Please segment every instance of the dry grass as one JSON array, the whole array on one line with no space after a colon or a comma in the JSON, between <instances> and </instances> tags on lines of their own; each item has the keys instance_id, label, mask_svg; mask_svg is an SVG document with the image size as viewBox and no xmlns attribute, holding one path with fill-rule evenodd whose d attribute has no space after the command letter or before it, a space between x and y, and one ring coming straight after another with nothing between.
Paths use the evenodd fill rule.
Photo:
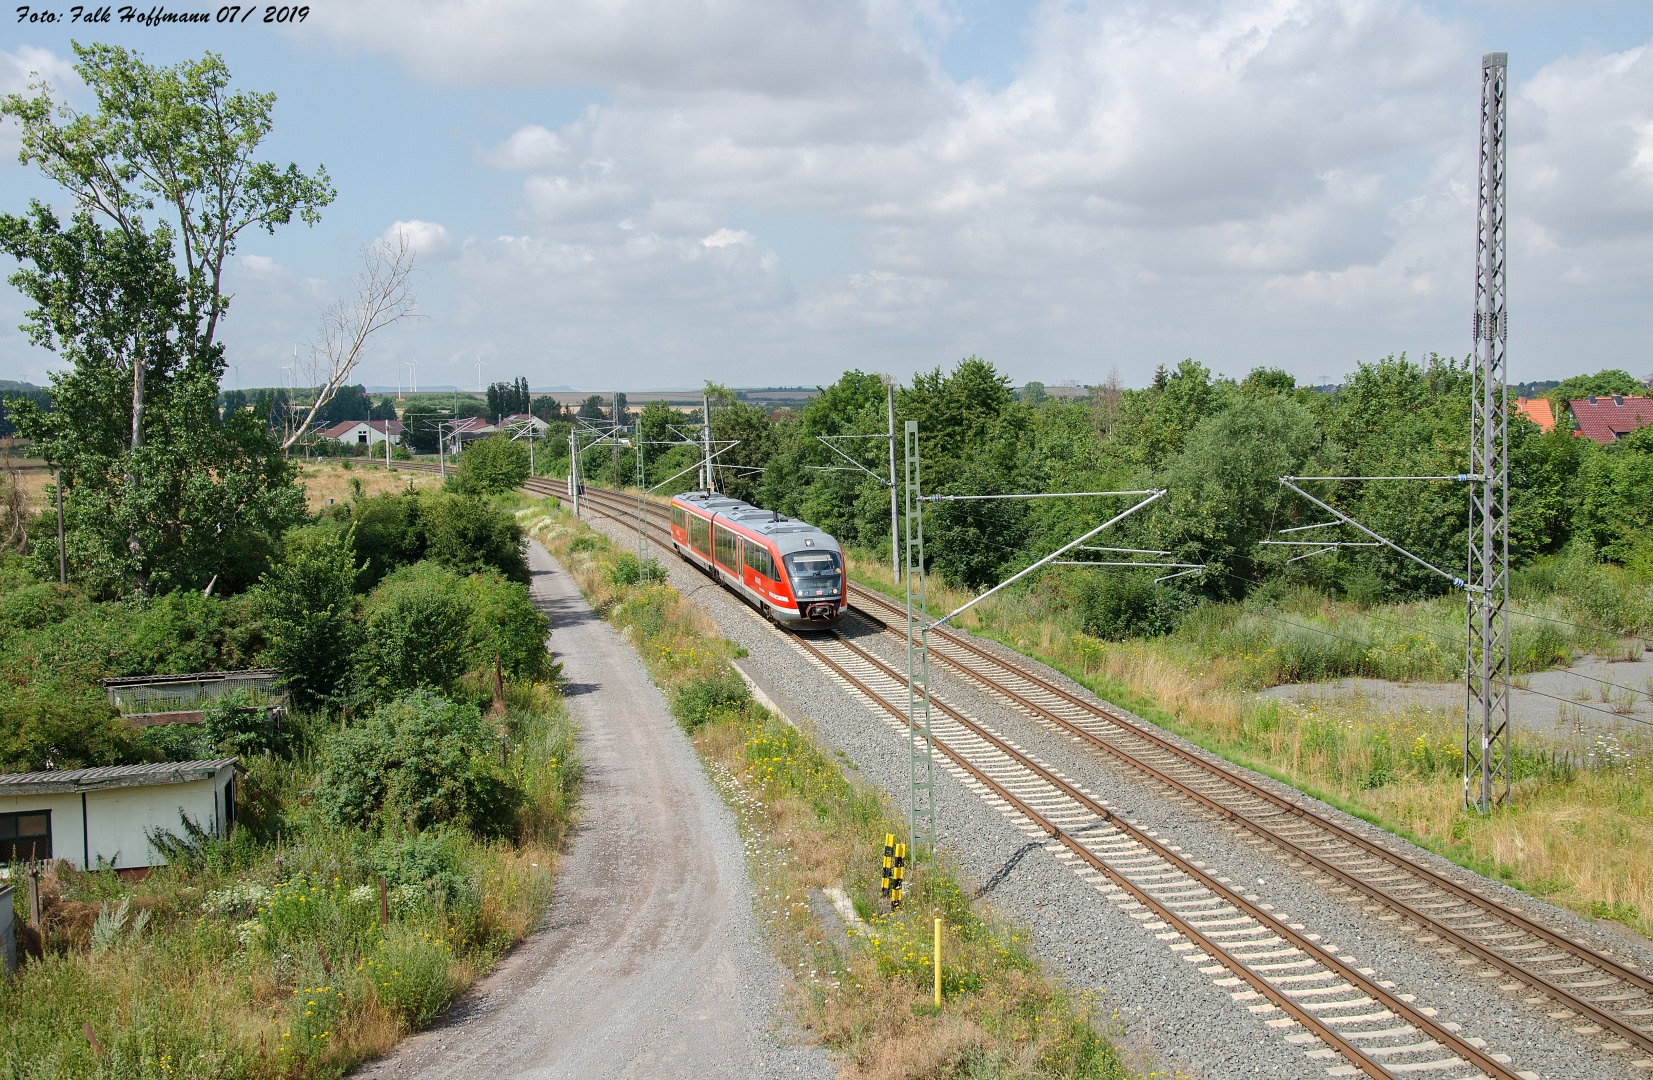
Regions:
<instances>
[{"instance_id":1,"label":"dry grass","mask_svg":"<svg viewBox=\"0 0 1653 1080\"><path fill-rule=\"evenodd\" d=\"M1653 740L1634 734L1582 734L1561 742L1525 735L1517 740L1513 805L1485 819L1462 808L1461 713L1415 707L1390 712L1359 696L1293 703L1255 699L1256 665L1244 656L1211 656L1175 638L1105 642L1075 631L1061 615L1041 610L1036 599L1023 596L991 599L961 619L965 626L1060 669L1098 694L1229 759L1279 778L1475 870L1588 916L1613 919L1644 934L1653 934ZM895 593L886 564L851 556L851 571L859 581ZM933 585L927 593L932 613L943 614L966 602L969 594Z\"/></svg>"},{"instance_id":2,"label":"dry grass","mask_svg":"<svg viewBox=\"0 0 1653 1080\"><path fill-rule=\"evenodd\" d=\"M307 507L314 514L334 502L344 503L356 498L410 490L433 490L441 486L441 478L433 474L408 470L386 470L382 460L375 462L353 459L341 459L299 463L298 468L298 482L305 488Z\"/></svg>"},{"instance_id":3,"label":"dry grass","mask_svg":"<svg viewBox=\"0 0 1653 1080\"><path fill-rule=\"evenodd\" d=\"M42 459L27 457L27 447L19 445L15 439L0 439L0 471L9 476L16 469L16 481L29 498L32 508L37 512L46 509L45 488L51 483L52 471Z\"/></svg>"}]
</instances>

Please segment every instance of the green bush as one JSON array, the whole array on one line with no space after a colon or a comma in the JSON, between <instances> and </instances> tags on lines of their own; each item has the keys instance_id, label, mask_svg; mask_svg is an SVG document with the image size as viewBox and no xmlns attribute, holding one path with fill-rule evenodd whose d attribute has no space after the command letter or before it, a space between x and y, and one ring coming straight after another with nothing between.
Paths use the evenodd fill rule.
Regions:
<instances>
[{"instance_id":1,"label":"green bush","mask_svg":"<svg viewBox=\"0 0 1653 1080\"><path fill-rule=\"evenodd\" d=\"M467 443L459 457L458 477L462 490L469 494L484 495L508 493L518 487L530 476L530 454L526 444L501 433L487 438Z\"/></svg>"},{"instance_id":2,"label":"green bush","mask_svg":"<svg viewBox=\"0 0 1653 1080\"><path fill-rule=\"evenodd\" d=\"M525 585L503 579L496 572L472 573L460 583L461 593L468 608L467 649L472 669L491 670L496 655L505 675L531 682L552 676L551 656L547 648L548 620L532 605Z\"/></svg>"},{"instance_id":3,"label":"green bush","mask_svg":"<svg viewBox=\"0 0 1653 1080\"><path fill-rule=\"evenodd\" d=\"M500 764L500 742L474 706L458 704L420 689L377 708L369 717L327 739L323 754L326 765L316 787L316 804L325 816L338 825L359 828L391 823L417 831L442 822L486 836L502 836L511 833L522 794Z\"/></svg>"},{"instance_id":4,"label":"green bush","mask_svg":"<svg viewBox=\"0 0 1653 1080\"><path fill-rule=\"evenodd\" d=\"M425 561L393 572L368 597L366 603L366 640L357 657L369 693L382 697L417 688L446 690L471 668L468 646L470 609L463 591L463 579L450 570Z\"/></svg>"},{"instance_id":5,"label":"green bush","mask_svg":"<svg viewBox=\"0 0 1653 1080\"><path fill-rule=\"evenodd\" d=\"M282 670L294 707L308 711L335 699L351 666L352 655L361 637L355 617L356 603L355 589L358 567L349 536L332 526L318 525L289 531L284 540L284 557L276 567L264 575L253 592L254 603L263 615L268 644L263 656L265 664Z\"/></svg>"},{"instance_id":6,"label":"green bush","mask_svg":"<svg viewBox=\"0 0 1653 1080\"><path fill-rule=\"evenodd\" d=\"M368 591L392 571L421 560L425 546L421 498L410 491L398 494L387 494L354 500L348 508L354 550L362 569L356 585L359 590Z\"/></svg>"},{"instance_id":7,"label":"green bush","mask_svg":"<svg viewBox=\"0 0 1653 1080\"><path fill-rule=\"evenodd\" d=\"M370 975L379 1000L413 1029L421 1027L445 1007L452 998L454 990L448 969L452 948L442 937L429 931L397 925L388 932L377 953L364 963L364 973Z\"/></svg>"},{"instance_id":8,"label":"green bush","mask_svg":"<svg viewBox=\"0 0 1653 1080\"><path fill-rule=\"evenodd\" d=\"M423 500L425 543L424 557L464 574L493 569L511 580L526 584L530 578L525 556L527 540L519 523L510 511L478 498L444 493Z\"/></svg>"},{"instance_id":9,"label":"green bush","mask_svg":"<svg viewBox=\"0 0 1653 1080\"><path fill-rule=\"evenodd\" d=\"M1089 572L1080 583L1076 607L1084 632L1098 638L1112 640L1164 634L1174 629L1179 605L1176 596L1170 590L1154 585L1149 577L1136 573L1103 570Z\"/></svg>"},{"instance_id":10,"label":"green bush","mask_svg":"<svg viewBox=\"0 0 1653 1080\"><path fill-rule=\"evenodd\" d=\"M545 646L548 620L530 603L527 588L487 570L465 577L432 562L421 562L394 572L369 595L366 604L366 641L358 657L364 693L381 698L419 687L449 691L468 672L492 673L496 656L504 673L514 679L539 680L552 676L554 665Z\"/></svg>"},{"instance_id":11,"label":"green bush","mask_svg":"<svg viewBox=\"0 0 1653 1080\"><path fill-rule=\"evenodd\" d=\"M609 572L611 582L617 585L630 586L648 583L664 582L667 578L667 570L653 557L641 560L631 552L620 552Z\"/></svg>"},{"instance_id":12,"label":"green bush","mask_svg":"<svg viewBox=\"0 0 1653 1080\"><path fill-rule=\"evenodd\" d=\"M715 672L696 675L676 688L671 699L672 712L685 731L692 733L711 720L715 713L729 708L740 708L750 701L749 691L741 678L732 670L724 668Z\"/></svg>"}]
</instances>

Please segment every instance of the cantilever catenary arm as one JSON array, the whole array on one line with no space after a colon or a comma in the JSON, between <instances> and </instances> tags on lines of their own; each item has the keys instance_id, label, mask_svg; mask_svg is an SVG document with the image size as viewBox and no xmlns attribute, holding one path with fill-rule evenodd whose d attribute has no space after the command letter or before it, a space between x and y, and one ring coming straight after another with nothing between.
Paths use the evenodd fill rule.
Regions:
<instances>
[{"instance_id":1,"label":"cantilever catenary arm","mask_svg":"<svg viewBox=\"0 0 1653 1080\"><path fill-rule=\"evenodd\" d=\"M1165 489L1148 492L1133 492L1129 494L1149 494L1145 499L1041 559L950 613L931 623L927 629L932 629L950 620L986 598L1037 569L1057 559L1062 555L1166 495Z\"/></svg>"},{"instance_id":2,"label":"cantilever catenary arm","mask_svg":"<svg viewBox=\"0 0 1653 1080\"><path fill-rule=\"evenodd\" d=\"M1341 521L1359 530L1381 544L1447 579L1457 588L1470 588L1463 579L1444 570L1408 551L1319 499L1311 495L1292 482L1296 477L1281 476L1278 481L1283 485L1288 487L1321 508L1334 515Z\"/></svg>"}]
</instances>

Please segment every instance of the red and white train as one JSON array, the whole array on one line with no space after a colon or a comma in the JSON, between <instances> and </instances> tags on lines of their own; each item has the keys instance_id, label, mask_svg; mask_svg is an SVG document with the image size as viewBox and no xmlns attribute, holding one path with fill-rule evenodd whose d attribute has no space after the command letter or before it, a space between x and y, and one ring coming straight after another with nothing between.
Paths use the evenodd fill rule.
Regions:
<instances>
[{"instance_id":1,"label":"red and white train","mask_svg":"<svg viewBox=\"0 0 1653 1080\"><path fill-rule=\"evenodd\" d=\"M676 552L709 572L768 617L780 623L809 626L830 626L838 621L845 606L845 577L842 550L834 537L811 525L714 492L692 491L676 495L671 501L671 532Z\"/></svg>"}]
</instances>

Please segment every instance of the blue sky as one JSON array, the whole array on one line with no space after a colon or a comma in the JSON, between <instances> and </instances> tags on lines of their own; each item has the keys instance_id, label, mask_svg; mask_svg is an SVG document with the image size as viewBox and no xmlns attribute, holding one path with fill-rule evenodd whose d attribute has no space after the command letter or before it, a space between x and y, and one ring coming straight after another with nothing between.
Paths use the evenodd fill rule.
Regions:
<instances>
[{"instance_id":1,"label":"blue sky","mask_svg":"<svg viewBox=\"0 0 1653 1080\"><path fill-rule=\"evenodd\" d=\"M392 385L406 360L419 359L421 383L474 385L480 356L485 376L591 389L819 383L852 366L907 376L976 352L1017 380L1145 383L1156 366L1190 356L1231 375L1270 363L1312 381L1393 351L1462 353L1470 298L1474 116L1481 52L1508 50L1518 91L1512 107L1512 376L1543 379L1611 365L1653 374L1653 4L1307 2L998 5L970 0L825 6L803 3L424 3L327 4L299 26L113 27L97 37L140 49L155 63L220 51L240 85L279 95L268 158L327 167L340 193L320 225L247 238L229 275L236 296L226 328L235 384L270 385L332 298L348 293L361 248L398 224L421 240L420 321L388 332L358 373L365 382ZM70 26L11 25L0 42L0 91L21 90L32 68L69 89ZM55 362L16 332L24 302L0 289L0 377L42 381ZM15 133L0 131L0 210L63 196L15 158Z\"/></svg>"}]
</instances>

